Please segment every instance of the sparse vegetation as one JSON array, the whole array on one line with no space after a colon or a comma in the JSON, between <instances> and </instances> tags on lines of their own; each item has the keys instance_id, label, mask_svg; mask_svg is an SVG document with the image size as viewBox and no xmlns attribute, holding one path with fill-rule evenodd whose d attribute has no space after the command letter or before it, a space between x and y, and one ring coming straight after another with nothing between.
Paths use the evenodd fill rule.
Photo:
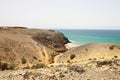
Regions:
<instances>
[{"instance_id":1,"label":"sparse vegetation","mask_svg":"<svg viewBox=\"0 0 120 80\"><path fill-rule=\"evenodd\" d=\"M111 50L113 50L115 46L113 45L108 48Z\"/></svg>"},{"instance_id":2,"label":"sparse vegetation","mask_svg":"<svg viewBox=\"0 0 120 80\"><path fill-rule=\"evenodd\" d=\"M33 58L37 60L37 57L33 56Z\"/></svg>"},{"instance_id":3,"label":"sparse vegetation","mask_svg":"<svg viewBox=\"0 0 120 80\"><path fill-rule=\"evenodd\" d=\"M118 58L118 56L114 56L114 58Z\"/></svg>"},{"instance_id":4,"label":"sparse vegetation","mask_svg":"<svg viewBox=\"0 0 120 80\"><path fill-rule=\"evenodd\" d=\"M71 66L69 69L73 71L77 72L81 74L81 73L85 72L84 68L79 66Z\"/></svg>"},{"instance_id":5,"label":"sparse vegetation","mask_svg":"<svg viewBox=\"0 0 120 80\"><path fill-rule=\"evenodd\" d=\"M60 78L62 78L66 76L62 74L64 73L60 72L59 75Z\"/></svg>"},{"instance_id":6,"label":"sparse vegetation","mask_svg":"<svg viewBox=\"0 0 120 80\"><path fill-rule=\"evenodd\" d=\"M91 58L87 59L91 61L92 59Z\"/></svg>"},{"instance_id":7,"label":"sparse vegetation","mask_svg":"<svg viewBox=\"0 0 120 80\"><path fill-rule=\"evenodd\" d=\"M93 60L96 60L96 58L93 58Z\"/></svg>"},{"instance_id":8,"label":"sparse vegetation","mask_svg":"<svg viewBox=\"0 0 120 80\"><path fill-rule=\"evenodd\" d=\"M30 66L27 66L22 69L30 69Z\"/></svg>"},{"instance_id":9,"label":"sparse vegetation","mask_svg":"<svg viewBox=\"0 0 120 80\"><path fill-rule=\"evenodd\" d=\"M73 55L70 55L70 59L74 59L76 57L75 54L71 54Z\"/></svg>"},{"instance_id":10,"label":"sparse vegetation","mask_svg":"<svg viewBox=\"0 0 120 80\"><path fill-rule=\"evenodd\" d=\"M70 60L67 60L67 63L70 63Z\"/></svg>"},{"instance_id":11,"label":"sparse vegetation","mask_svg":"<svg viewBox=\"0 0 120 80\"><path fill-rule=\"evenodd\" d=\"M5 53L6 52L9 52L11 50L8 48L4 48Z\"/></svg>"},{"instance_id":12,"label":"sparse vegetation","mask_svg":"<svg viewBox=\"0 0 120 80\"><path fill-rule=\"evenodd\" d=\"M31 73L30 72L26 72L23 76L24 78L28 80Z\"/></svg>"},{"instance_id":13,"label":"sparse vegetation","mask_svg":"<svg viewBox=\"0 0 120 80\"><path fill-rule=\"evenodd\" d=\"M32 69L37 69L45 67L45 64L41 63L35 65L34 66L33 64Z\"/></svg>"},{"instance_id":14,"label":"sparse vegetation","mask_svg":"<svg viewBox=\"0 0 120 80\"><path fill-rule=\"evenodd\" d=\"M5 62L0 62L0 68L2 71L5 70L10 70L10 69L14 70L15 66L13 64L9 64Z\"/></svg>"},{"instance_id":15,"label":"sparse vegetation","mask_svg":"<svg viewBox=\"0 0 120 80\"><path fill-rule=\"evenodd\" d=\"M54 75L49 77L50 79L51 80L57 80L57 77Z\"/></svg>"},{"instance_id":16,"label":"sparse vegetation","mask_svg":"<svg viewBox=\"0 0 120 80\"><path fill-rule=\"evenodd\" d=\"M97 61L97 65L98 67L102 67L104 65L111 65L112 63L112 61L107 60L109 61L106 60L104 61Z\"/></svg>"},{"instance_id":17,"label":"sparse vegetation","mask_svg":"<svg viewBox=\"0 0 120 80\"><path fill-rule=\"evenodd\" d=\"M1 70L8 70L8 64L6 63L0 63L1 65L0 66Z\"/></svg>"},{"instance_id":18,"label":"sparse vegetation","mask_svg":"<svg viewBox=\"0 0 120 80\"><path fill-rule=\"evenodd\" d=\"M23 57L21 60L22 64L25 64L27 62L25 58Z\"/></svg>"},{"instance_id":19,"label":"sparse vegetation","mask_svg":"<svg viewBox=\"0 0 120 80\"><path fill-rule=\"evenodd\" d=\"M42 62L42 60L37 60L40 62Z\"/></svg>"},{"instance_id":20,"label":"sparse vegetation","mask_svg":"<svg viewBox=\"0 0 120 80\"><path fill-rule=\"evenodd\" d=\"M88 51L87 47L86 49L85 47L85 51Z\"/></svg>"}]
</instances>

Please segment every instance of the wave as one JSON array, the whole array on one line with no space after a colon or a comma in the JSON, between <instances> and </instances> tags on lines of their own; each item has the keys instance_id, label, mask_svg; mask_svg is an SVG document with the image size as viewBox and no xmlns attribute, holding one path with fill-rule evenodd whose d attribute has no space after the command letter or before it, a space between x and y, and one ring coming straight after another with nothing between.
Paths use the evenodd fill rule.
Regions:
<instances>
[{"instance_id":1,"label":"wave","mask_svg":"<svg viewBox=\"0 0 120 80\"><path fill-rule=\"evenodd\" d=\"M76 41L72 40L70 40L71 43L66 44L67 49L68 48L80 46L80 43Z\"/></svg>"}]
</instances>

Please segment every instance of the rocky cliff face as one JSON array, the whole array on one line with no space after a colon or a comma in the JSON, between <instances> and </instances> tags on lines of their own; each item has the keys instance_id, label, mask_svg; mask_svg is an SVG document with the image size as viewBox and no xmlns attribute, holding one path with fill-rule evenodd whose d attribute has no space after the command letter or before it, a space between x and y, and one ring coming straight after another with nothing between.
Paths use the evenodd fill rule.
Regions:
<instances>
[{"instance_id":1,"label":"rocky cliff face","mask_svg":"<svg viewBox=\"0 0 120 80\"><path fill-rule=\"evenodd\" d=\"M69 42L67 38L65 37L64 36L62 33L57 32L56 34L54 33L48 34L50 33L45 32L47 33L43 32L38 32L40 33L37 33L33 35L32 34L32 39L39 43L44 45L52 49L53 49L58 52L65 52L67 50L64 45L68 43Z\"/></svg>"},{"instance_id":2,"label":"rocky cliff face","mask_svg":"<svg viewBox=\"0 0 120 80\"><path fill-rule=\"evenodd\" d=\"M70 41L61 33L50 30L43 30L33 29L29 29L22 27L6 27L1 27L0 30L0 70L13 69L30 68L41 67L47 64L52 63L53 63L53 59L55 55L56 55L60 52L63 52L67 50L64 45Z\"/></svg>"}]
</instances>

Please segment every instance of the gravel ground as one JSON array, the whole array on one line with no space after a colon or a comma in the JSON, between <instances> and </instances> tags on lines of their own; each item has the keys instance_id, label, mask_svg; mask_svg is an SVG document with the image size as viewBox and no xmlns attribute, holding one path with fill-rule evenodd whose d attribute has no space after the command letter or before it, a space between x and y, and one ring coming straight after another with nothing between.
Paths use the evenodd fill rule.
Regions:
<instances>
[{"instance_id":1,"label":"gravel ground","mask_svg":"<svg viewBox=\"0 0 120 80\"><path fill-rule=\"evenodd\" d=\"M110 61L95 61L83 64L79 63L80 62L72 63L71 63L67 65L63 64L57 65L56 66L54 65L50 67L43 68L37 69L31 69L15 70L11 70L1 71L0 74L0 80L120 80L120 60L112 60Z\"/></svg>"}]
</instances>

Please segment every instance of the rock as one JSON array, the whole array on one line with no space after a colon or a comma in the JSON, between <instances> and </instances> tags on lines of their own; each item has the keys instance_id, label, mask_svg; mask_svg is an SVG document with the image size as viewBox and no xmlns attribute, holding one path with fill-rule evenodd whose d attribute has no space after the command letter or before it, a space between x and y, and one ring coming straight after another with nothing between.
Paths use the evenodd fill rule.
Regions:
<instances>
[{"instance_id":1,"label":"rock","mask_svg":"<svg viewBox=\"0 0 120 80\"><path fill-rule=\"evenodd\" d=\"M65 44L69 42L69 41L62 33L49 30L32 29L28 29L23 27L1 27L0 30L0 64L1 62L0 67L1 70L12 69L33 68L33 65L41 64L41 63L46 65L54 62L54 56L55 56L60 53L58 52L63 52L67 50L65 46ZM8 67L12 65L12 68L10 68ZM2 67L5 66L4 68Z\"/></svg>"},{"instance_id":2,"label":"rock","mask_svg":"<svg viewBox=\"0 0 120 80\"><path fill-rule=\"evenodd\" d=\"M44 33L46 32L40 32L32 36L33 40L37 41L37 42L42 44L48 47L53 49L58 52L65 52L67 50L65 46L63 46L69 42L69 40L65 37L64 36L62 33L58 33L58 32L55 34L51 33L53 34L49 34L48 32ZM54 31L54 33L55 33L55 32Z\"/></svg>"}]
</instances>

